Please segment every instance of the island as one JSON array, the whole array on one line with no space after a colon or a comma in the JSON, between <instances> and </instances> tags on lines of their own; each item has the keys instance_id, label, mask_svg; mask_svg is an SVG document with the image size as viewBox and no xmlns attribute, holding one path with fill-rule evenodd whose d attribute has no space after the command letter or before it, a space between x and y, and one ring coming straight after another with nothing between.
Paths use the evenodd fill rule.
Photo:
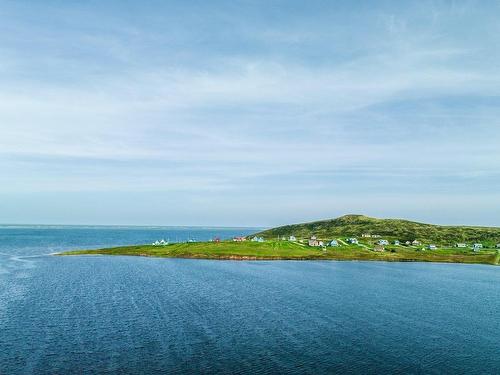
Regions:
<instances>
[{"instance_id":1,"label":"island","mask_svg":"<svg viewBox=\"0 0 500 375\"><path fill-rule=\"evenodd\" d=\"M57 255L111 255L155 257L233 260L340 260L422 262L469 263L500 265L500 228L464 226L441 226L396 219L378 219L360 215L346 215L336 219L284 226L271 229L248 236L221 241L217 239L205 242L161 243L157 241L153 244L125 246L111 248L67 251Z\"/></svg>"}]
</instances>

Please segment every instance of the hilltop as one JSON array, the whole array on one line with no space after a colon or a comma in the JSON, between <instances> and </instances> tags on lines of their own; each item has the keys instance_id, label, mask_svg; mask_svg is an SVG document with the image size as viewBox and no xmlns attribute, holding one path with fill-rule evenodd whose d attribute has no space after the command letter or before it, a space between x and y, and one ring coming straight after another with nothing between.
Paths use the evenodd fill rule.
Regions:
<instances>
[{"instance_id":1,"label":"hilltop","mask_svg":"<svg viewBox=\"0 0 500 375\"><path fill-rule=\"evenodd\" d=\"M422 223L399 219L381 219L360 215L346 215L335 219L324 220L300 224L286 225L260 232L255 235L270 239L292 235L298 238L308 238L315 234L318 238L327 239L341 237L360 237L364 234L375 234L391 240L411 241L416 239L424 243L434 243L438 245L452 245L459 242L470 243L477 242L492 246L500 242L500 228L492 227L457 226L445 226Z\"/></svg>"}]
</instances>

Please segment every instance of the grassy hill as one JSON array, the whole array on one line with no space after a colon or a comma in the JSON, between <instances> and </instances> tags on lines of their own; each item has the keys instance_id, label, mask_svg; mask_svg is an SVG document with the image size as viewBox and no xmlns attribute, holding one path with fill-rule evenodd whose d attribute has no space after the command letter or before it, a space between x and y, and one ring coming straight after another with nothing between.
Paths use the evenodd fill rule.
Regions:
<instances>
[{"instance_id":1,"label":"grassy hill","mask_svg":"<svg viewBox=\"0 0 500 375\"><path fill-rule=\"evenodd\" d=\"M452 245L457 242L472 243L477 242L493 247L500 242L500 228L464 226L444 226L421 223L398 219L380 219L359 215L346 215L335 219L283 226L263 231L257 234L267 239L272 239L280 237L293 235L299 238L308 238L313 235L323 239L328 239L342 237L356 237L360 238L363 233L377 234L387 239L404 241L416 239L424 243L434 243L438 245Z\"/></svg>"}]
</instances>

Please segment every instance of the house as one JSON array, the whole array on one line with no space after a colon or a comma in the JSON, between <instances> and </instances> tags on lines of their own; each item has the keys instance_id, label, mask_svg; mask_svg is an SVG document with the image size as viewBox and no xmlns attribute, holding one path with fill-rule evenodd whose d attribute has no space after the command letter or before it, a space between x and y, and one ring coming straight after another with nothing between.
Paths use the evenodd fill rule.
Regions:
<instances>
[{"instance_id":1,"label":"house","mask_svg":"<svg viewBox=\"0 0 500 375\"><path fill-rule=\"evenodd\" d=\"M498 244L496 244L496 248L499 249L500 247L500 243Z\"/></svg>"},{"instance_id":2,"label":"house","mask_svg":"<svg viewBox=\"0 0 500 375\"><path fill-rule=\"evenodd\" d=\"M483 248L483 245L480 243L475 243L474 245L473 243L472 250L476 252L477 251L481 251L479 250Z\"/></svg>"},{"instance_id":3,"label":"house","mask_svg":"<svg viewBox=\"0 0 500 375\"><path fill-rule=\"evenodd\" d=\"M323 241L319 241L316 236L312 236L308 241L308 245L314 247L316 247L323 246Z\"/></svg>"},{"instance_id":4,"label":"house","mask_svg":"<svg viewBox=\"0 0 500 375\"><path fill-rule=\"evenodd\" d=\"M308 242L308 245L312 247L322 247L324 246L324 242L315 238L310 238Z\"/></svg>"},{"instance_id":5,"label":"house","mask_svg":"<svg viewBox=\"0 0 500 375\"><path fill-rule=\"evenodd\" d=\"M400 245L400 241L398 240L396 240L392 242L394 243L392 244L396 245Z\"/></svg>"},{"instance_id":6,"label":"house","mask_svg":"<svg viewBox=\"0 0 500 375\"><path fill-rule=\"evenodd\" d=\"M380 238L381 236L382 235L374 234L373 233L372 238Z\"/></svg>"},{"instance_id":7,"label":"house","mask_svg":"<svg viewBox=\"0 0 500 375\"><path fill-rule=\"evenodd\" d=\"M433 244L431 244L426 247L430 250L436 250L437 248L437 246Z\"/></svg>"},{"instance_id":8,"label":"house","mask_svg":"<svg viewBox=\"0 0 500 375\"><path fill-rule=\"evenodd\" d=\"M237 236L233 238L233 241L236 242L242 242L246 241L246 237L241 236Z\"/></svg>"},{"instance_id":9,"label":"house","mask_svg":"<svg viewBox=\"0 0 500 375\"><path fill-rule=\"evenodd\" d=\"M353 244L359 244L359 242L357 238L348 238L347 241L348 243Z\"/></svg>"},{"instance_id":10,"label":"house","mask_svg":"<svg viewBox=\"0 0 500 375\"><path fill-rule=\"evenodd\" d=\"M411 243L410 241L406 241L405 244L406 245L408 246L412 244Z\"/></svg>"},{"instance_id":11,"label":"house","mask_svg":"<svg viewBox=\"0 0 500 375\"><path fill-rule=\"evenodd\" d=\"M384 246L380 245L376 245L373 250L377 252L381 252L385 251L385 250Z\"/></svg>"},{"instance_id":12,"label":"house","mask_svg":"<svg viewBox=\"0 0 500 375\"><path fill-rule=\"evenodd\" d=\"M251 241L254 242L264 242L264 238L262 237L255 236L253 237L252 237Z\"/></svg>"},{"instance_id":13,"label":"house","mask_svg":"<svg viewBox=\"0 0 500 375\"><path fill-rule=\"evenodd\" d=\"M388 240L380 239L382 240L378 240L377 243L377 244L382 246L387 245L389 245L389 241Z\"/></svg>"},{"instance_id":14,"label":"house","mask_svg":"<svg viewBox=\"0 0 500 375\"><path fill-rule=\"evenodd\" d=\"M158 241L158 240L152 243L153 246L165 246L169 244L169 242L164 240L163 238L162 240Z\"/></svg>"},{"instance_id":15,"label":"house","mask_svg":"<svg viewBox=\"0 0 500 375\"><path fill-rule=\"evenodd\" d=\"M338 241L336 240L332 240L329 242L329 246L333 247L337 247L338 245Z\"/></svg>"},{"instance_id":16,"label":"house","mask_svg":"<svg viewBox=\"0 0 500 375\"><path fill-rule=\"evenodd\" d=\"M460 248L466 248L467 246L467 244L463 243L457 243L455 246L455 247Z\"/></svg>"},{"instance_id":17,"label":"house","mask_svg":"<svg viewBox=\"0 0 500 375\"><path fill-rule=\"evenodd\" d=\"M296 237L292 235L290 236L289 237L289 241L296 241Z\"/></svg>"},{"instance_id":18,"label":"house","mask_svg":"<svg viewBox=\"0 0 500 375\"><path fill-rule=\"evenodd\" d=\"M363 236L361 237L366 238L371 238L371 234L365 233L361 235Z\"/></svg>"},{"instance_id":19,"label":"house","mask_svg":"<svg viewBox=\"0 0 500 375\"><path fill-rule=\"evenodd\" d=\"M421 244L421 242L417 240L415 240L410 243L414 246L420 246Z\"/></svg>"},{"instance_id":20,"label":"house","mask_svg":"<svg viewBox=\"0 0 500 375\"><path fill-rule=\"evenodd\" d=\"M221 241L219 237L215 237L213 240L213 242L218 243L222 242Z\"/></svg>"}]
</instances>

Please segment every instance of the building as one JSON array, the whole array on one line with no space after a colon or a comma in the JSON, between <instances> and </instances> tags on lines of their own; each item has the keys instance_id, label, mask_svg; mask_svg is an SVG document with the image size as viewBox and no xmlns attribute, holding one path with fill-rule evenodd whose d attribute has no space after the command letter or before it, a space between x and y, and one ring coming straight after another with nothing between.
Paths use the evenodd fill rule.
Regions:
<instances>
[{"instance_id":1,"label":"building","mask_svg":"<svg viewBox=\"0 0 500 375\"><path fill-rule=\"evenodd\" d=\"M357 238L348 238L347 241L348 243L353 244L359 244L359 242Z\"/></svg>"},{"instance_id":2,"label":"building","mask_svg":"<svg viewBox=\"0 0 500 375\"><path fill-rule=\"evenodd\" d=\"M380 239L382 240L378 240L377 243L377 244L382 246L389 245L389 241L384 239Z\"/></svg>"},{"instance_id":3,"label":"building","mask_svg":"<svg viewBox=\"0 0 500 375\"><path fill-rule=\"evenodd\" d=\"M381 236L382 235L374 234L373 233L372 238L380 238Z\"/></svg>"},{"instance_id":4,"label":"building","mask_svg":"<svg viewBox=\"0 0 500 375\"><path fill-rule=\"evenodd\" d=\"M498 244L496 244L496 248L499 249L500 247L500 243Z\"/></svg>"},{"instance_id":5,"label":"building","mask_svg":"<svg viewBox=\"0 0 500 375\"><path fill-rule=\"evenodd\" d=\"M484 246L480 243L475 243L474 245L473 243L472 250L476 252L476 251L480 251L483 247Z\"/></svg>"},{"instance_id":6,"label":"building","mask_svg":"<svg viewBox=\"0 0 500 375\"><path fill-rule=\"evenodd\" d=\"M290 236L289 237L289 241L296 241L296 237L292 235Z\"/></svg>"},{"instance_id":7,"label":"building","mask_svg":"<svg viewBox=\"0 0 500 375\"><path fill-rule=\"evenodd\" d=\"M376 245L373 250L377 252L381 252L385 251L385 250L384 246L380 245Z\"/></svg>"},{"instance_id":8,"label":"building","mask_svg":"<svg viewBox=\"0 0 500 375\"><path fill-rule=\"evenodd\" d=\"M371 238L371 234L365 233L361 235L363 236L361 237L366 238Z\"/></svg>"},{"instance_id":9,"label":"building","mask_svg":"<svg viewBox=\"0 0 500 375\"><path fill-rule=\"evenodd\" d=\"M253 237L252 237L251 241L254 242L264 242L264 238L262 237L255 236Z\"/></svg>"},{"instance_id":10,"label":"building","mask_svg":"<svg viewBox=\"0 0 500 375\"><path fill-rule=\"evenodd\" d=\"M421 244L421 242L417 240L415 240L410 243L414 246L420 246Z\"/></svg>"},{"instance_id":11,"label":"building","mask_svg":"<svg viewBox=\"0 0 500 375\"><path fill-rule=\"evenodd\" d=\"M433 244L431 244L426 247L430 250L436 250L437 248L437 246Z\"/></svg>"},{"instance_id":12,"label":"building","mask_svg":"<svg viewBox=\"0 0 500 375\"><path fill-rule=\"evenodd\" d=\"M308 241L308 245L314 247L324 246L323 245L323 241L318 240L316 236L312 236Z\"/></svg>"},{"instance_id":13,"label":"building","mask_svg":"<svg viewBox=\"0 0 500 375\"><path fill-rule=\"evenodd\" d=\"M237 236L233 238L233 241L236 242L242 242L246 241L246 237L241 236Z\"/></svg>"},{"instance_id":14,"label":"building","mask_svg":"<svg viewBox=\"0 0 500 375\"><path fill-rule=\"evenodd\" d=\"M334 247L338 247L339 245L338 246L338 241L336 240L332 240L329 242L329 246Z\"/></svg>"},{"instance_id":15,"label":"building","mask_svg":"<svg viewBox=\"0 0 500 375\"><path fill-rule=\"evenodd\" d=\"M457 243L455 246L455 247L460 248L466 248L467 246L467 244L463 243Z\"/></svg>"},{"instance_id":16,"label":"building","mask_svg":"<svg viewBox=\"0 0 500 375\"><path fill-rule=\"evenodd\" d=\"M396 240L392 243L395 245L400 245L400 241L398 240Z\"/></svg>"},{"instance_id":17,"label":"building","mask_svg":"<svg viewBox=\"0 0 500 375\"><path fill-rule=\"evenodd\" d=\"M406 241L405 244L406 245L408 246L412 244L411 243L410 241Z\"/></svg>"}]
</instances>

